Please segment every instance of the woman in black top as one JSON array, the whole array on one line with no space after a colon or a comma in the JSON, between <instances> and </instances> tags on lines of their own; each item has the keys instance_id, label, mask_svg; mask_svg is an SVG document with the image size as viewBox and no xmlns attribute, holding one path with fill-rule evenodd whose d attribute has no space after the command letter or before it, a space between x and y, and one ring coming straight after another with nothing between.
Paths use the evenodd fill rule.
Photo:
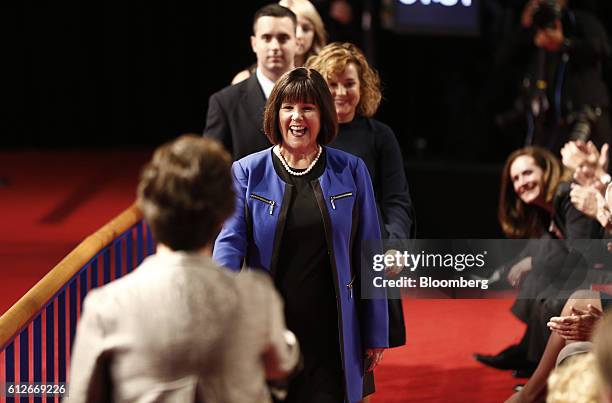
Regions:
<instances>
[{"instance_id":1,"label":"woman in black top","mask_svg":"<svg viewBox=\"0 0 612 403\"><path fill-rule=\"evenodd\" d=\"M334 42L324 47L318 55L309 59L307 65L320 71L326 79L332 94L339 124L338 138L329 146L357 155L365 162L371 177L375 194L381 232L384 239L398 240L411 238L414 227L413 222L414 216L400 148L395 136L390 127L372 118L377 110L381 100L380 81L377 73L370 67L361 51L354 44ZM405 331L401 299L389 299L390 347L405 345Z\"/></svg>"},{"instance_id":2,"label":"woman in black top","mask_svg":"<svg viewBox=\"0 0 612 403\"><path fill-rule=\"evenodd\" d=\"M584 215L573 206L569 195L571 172L564 170L559 160L549 151L540 147L530 146L515 151L508 157L502 172L500 200L498 216L502 229L508 238L531 239L537 240L528 243L518 262L512 266L507 275L508 282L519 289L518 297L512 307L513 314L528 325L520 344L508 347L496 356L476 354L475 358L482 363L500 369L514 369L525 375L530 375L543 354L550 333L546 325L549 318L560 313L569 294L581 281L587 267L580 254L557 240L597 239L601 237L601 228L597 222Z\"/></svg>"}]
</instances>

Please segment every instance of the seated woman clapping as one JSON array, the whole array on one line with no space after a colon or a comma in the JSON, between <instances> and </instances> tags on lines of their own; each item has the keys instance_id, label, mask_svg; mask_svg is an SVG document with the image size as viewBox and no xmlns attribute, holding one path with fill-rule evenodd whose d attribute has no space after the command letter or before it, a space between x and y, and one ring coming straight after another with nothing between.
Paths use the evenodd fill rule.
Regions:
<instances>
[{"instance_id":1,"label":"seated woman clapping","mask_svg":"<svg viewBox=\"0 0 612 403\"><path fill-rule=\"evenodd\" d=\"M546 149L531 146L514 151L507 159L503 170L500 195L499 218L503 230L509 238L541 239L537 241L530 241L522 259L512 266L507 276L509 283L520 288L519 295L511 311L528 326L520 343L510 347L495 356L477 354L476 359L488 365L501 369L514 369L526 374L532 372L544 352L549 333L545 325L549 318L560 313L568 295L558 296L558 290L564 290L573 278L580 273L572 265L564 266L569 251L557 240L593 239L601 237L601 226L575 208L571 202L570 191L571 172L563 168L558 158Z\"/></svg>"},{"instance_id":2,"label":"seated woman clapping","mask_svg":"<svg viewBox=\"0 0 612 403\"><path fill-rule=\"evenodd\" d=\"M551 317L548 323L551 333L546 345L543 355L533 375L523 389L518 393L512 396L507 402L534 402L542 400L546 394L547 379L555 367L560 352L570 343L589 341L604 311L610 310L611 295L591 290L578 290L571 295L559 316ZM605 177L607 166L607 145L603 147L601 155L592 143L584 143L576 141L565 145L562 150L563 164L574 173L575 182L570 193L572 203L576 209L588 216L598 219L602 226L607 226L612 205L612 192L607 191L602 181L609 182ZM554 395L551 401L559 401Z\"/></svg>"}]
</instances>

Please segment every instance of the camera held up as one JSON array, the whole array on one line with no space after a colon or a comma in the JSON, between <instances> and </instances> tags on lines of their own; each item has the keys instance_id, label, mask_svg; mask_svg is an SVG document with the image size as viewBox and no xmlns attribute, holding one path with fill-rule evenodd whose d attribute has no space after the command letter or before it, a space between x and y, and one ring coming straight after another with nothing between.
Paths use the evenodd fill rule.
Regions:
<instances>
[{"instance_id":1,"label":"camera held up","mask_svg":"<svg viewBox=\"0 0 612 403\"><path fill-rule=\"evenodd\" d=\"M536 29L554 28L556 21L561 19L562 15L562 10L560 4L555 0L541 0L540 2L534 11L533 17L533 24Z\"/></svg>"}]
</instances>

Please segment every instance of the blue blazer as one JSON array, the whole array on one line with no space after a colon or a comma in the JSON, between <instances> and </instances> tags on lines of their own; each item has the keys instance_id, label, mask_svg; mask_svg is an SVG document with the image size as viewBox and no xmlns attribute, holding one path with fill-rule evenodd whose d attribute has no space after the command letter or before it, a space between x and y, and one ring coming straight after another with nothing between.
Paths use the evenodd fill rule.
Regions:
<instances>
[{"instance_id":1,"label":"blue blazer","mask_svg":"<svg viewBox=\"0 0 612 403\"><path fill-rule=\"evenodd\" d=\"M339 322L341 354L343 363L347 398L350 403L362 400L365 348L388 347L388 321L387 302L384 297L375 299L361 299L355 290L362 284L371 283L372 269L370 259L362 269L362 243L367 240L368 250L373 245L379 244L381 236L372 184L366 167L362 160L342 151L326 147L326 168L322 176L311 182L324 222L325 232L334 278ZM248 267L263 269L274 275L278 258L279 248L293 186L284 182L274 171L271 147L234 162L232 169L237 197L235 214L227 220L215 243L214 258L220 264L234 270L240 270L245 260Z\"/></svg>"}]
</instances>

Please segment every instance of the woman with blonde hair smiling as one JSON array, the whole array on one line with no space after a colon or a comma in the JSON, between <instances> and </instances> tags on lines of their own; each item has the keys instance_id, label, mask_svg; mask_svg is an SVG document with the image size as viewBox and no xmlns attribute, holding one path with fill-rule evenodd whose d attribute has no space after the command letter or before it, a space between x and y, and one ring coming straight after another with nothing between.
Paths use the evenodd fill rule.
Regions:
<instances>
[{"instance_id":1,"label":"woman with blonde hair smiling","mask_svg":"<svg viewBox=\"0 0 612 403\"><path fill-rule=\"evenodd\" d=\"M330 146L350 153L359 157L365 162L371 177L376 198L376 205L383 238L390 240L410 239L413 229L413 211L400 148L394 133L390 127L372 118L376 112L382 99L379 76L375 70L371 68L362 52L354 44L334 42L324 47L318 55L309 59L306 65L321 72L330 87L339 124L338 137ZM389 299L390 348L405 345L405 329L401 299Z\"/></svg>"}]
</instances>

